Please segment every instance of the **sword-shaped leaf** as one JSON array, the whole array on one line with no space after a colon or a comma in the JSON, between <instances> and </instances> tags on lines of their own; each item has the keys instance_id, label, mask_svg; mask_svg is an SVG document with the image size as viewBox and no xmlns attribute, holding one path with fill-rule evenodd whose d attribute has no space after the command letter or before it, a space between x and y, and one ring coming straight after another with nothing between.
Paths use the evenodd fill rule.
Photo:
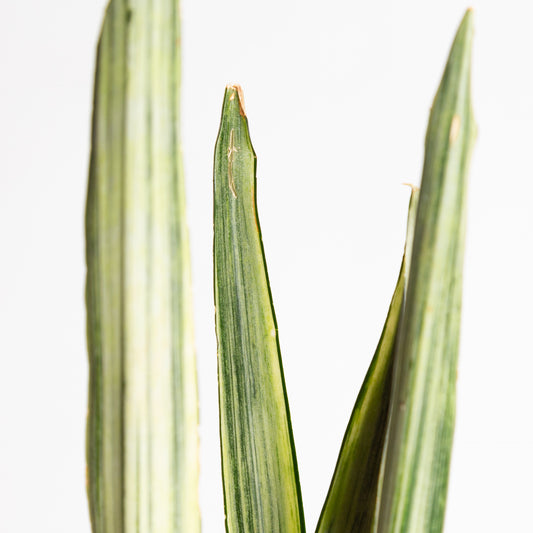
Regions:
<instances>
[{"instance_id":1,"label":"sword-shaped leaf","mask_svg":"<svg viewBox=\"0 0 533 533\"><path fill-rule=\"evenodd\" d=\"M251 144L241 91L238 86L228 86L225 93L221 123L215 150L214 177L214 276L218 354L220 425L223 483L227 531L231 533L265 533L280 532L293 533L305 530L297 467L274 312L269 285L256 205L256 157Z\"/></svg>"},{"instance_id":2,"label":"sword-shaped leaf","mask_svg":"<svg viewBox=\"0 0 533 533\"><path fill-rule=\"evenodd\" d=\"M112 0L107 9L98 47L94 96L92 146L86 215L87 305L87 328L90 373L87 436L88 490L93 533L190 533L199 532L198 486L197 390L192 325L189 250L184 208L185 202L178 129L180 69L178 6L176 0Z\"/></svg>"},{"instance_id":3,"label":"sword-shaped leaf","mask_svg":"<svg viewBox=\"0 0 533 533\"><path fill-rule=\"evenodd\" d=\"M409 258L411 254L415 218L418 201L418 191L413 187L409 209L405 250L396 287L394 291L388 313L378 345L358 396L347 427L327 497L323 507L316 533L367 533L372 531L377 500L380 468L385 440L391 393L394 348L397 330L403 306Z\"/></svg>"},{"instance_id":4,"label":"sword-shaped leaf","mask_svg":"<svg viewBox=\"0 0 533 533\"><path fill-rule=\"evenodd\" d=\"M394 369L392 400L378 526L378 533L440 533L443 526L455 413L455 395L461 307L463 254L465 229L467 172L475 134L470 95L470 64L473 32L472 13L469 9L459 26L430 115L425 146L425 157L404 313L399 327Z\"/></svg>"}]
</instances>

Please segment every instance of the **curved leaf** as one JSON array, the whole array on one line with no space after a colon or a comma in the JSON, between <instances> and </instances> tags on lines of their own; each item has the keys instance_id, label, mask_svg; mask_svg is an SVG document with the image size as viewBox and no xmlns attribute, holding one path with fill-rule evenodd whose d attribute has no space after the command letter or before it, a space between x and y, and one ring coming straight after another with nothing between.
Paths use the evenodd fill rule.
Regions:
<instances>
[{"instance_id":1,"label":"curved leaf","mask_svg":"<svg viewBox=\"0 0 533 533\"><path fill-rule=\"evenodd\" d=\"M403 306L409 257L411 253L415 217L418 200L418 191L413 187L409 207L405 252L397 283L378 345L353 409L343 441L327 497L323 507L317 528L317 533L363 533L372 531L378 495L379 476L385 439L391 394L393 359L397 330Z\"/></svg>"}]
</instances>

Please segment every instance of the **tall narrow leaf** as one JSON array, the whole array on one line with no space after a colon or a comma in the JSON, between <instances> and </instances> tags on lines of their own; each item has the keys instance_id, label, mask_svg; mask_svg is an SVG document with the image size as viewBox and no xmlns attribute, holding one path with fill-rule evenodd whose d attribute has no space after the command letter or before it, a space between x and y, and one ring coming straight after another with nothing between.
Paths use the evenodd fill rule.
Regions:
<instances>
[{"instance_id":1,"label":"tall narrow leaf","mask_svg":"<svg viewBox=\"0 0 533 533\"><path fill-rule=\"evenodd\" d=\"M226 525L227 532L271 533L276 532L299 532L305 530L295 453L282 368L275 317L268 280L256 205L256 157L252 147L240 87L230 85L225 92L220 129L215 150L214 179L214 274L218 360L221 446Z\"/></svg>"},{"instance_id":2,"label":"tall narrow leaf","mask_svg":"<svg viewBox=\"0 0 533 533\"><path fill-rule=\"evenodd\" d=\"M418 196L418 190L413 188L409 208L405 251L399 275L383 330L375 353L358 396L345 434L328 494L324 504L317 528L317 533L366 533L372 530L378 492L378 484L390 402L392 380L393 358L396 335L404 300L404 292L406 284L406 272L411 251Z\"/></svg>"},{"instance_id":3,"label":"tall narrow leaf","mask_svg":"<svg viewBox=\"0 0 533 533\"><path fill-rule=\"evenodd\" d=\"M94 100L92 146L86 215L87 303L87 325L90 371L87 437L88 487L91 520L94 533L166 533L199 531L199 513L197 499L198 466L196 373L193 347L188 240L184 209L184 188L178 132L180 71L178 6L176 0L112 0L107 9L98 48Z\"/></svg>"},{"instance_id":4,"label":"tall narrow leaf","mask_svg":"<svg viewBox=\"0 0 533 533\"><path fill-rule=\"evenodd\" d=\"M424 165L405 308L400 325L393 381L393 394L378 529L380 533L405 532L416 533L441 532L443 525L455 412L455 391L459 339L466 201L467 173L475 131L470 98L470 62L472 39L472 13L469 9L460 25L431 111L426 139Z\"/></svg>"}]
</instances>

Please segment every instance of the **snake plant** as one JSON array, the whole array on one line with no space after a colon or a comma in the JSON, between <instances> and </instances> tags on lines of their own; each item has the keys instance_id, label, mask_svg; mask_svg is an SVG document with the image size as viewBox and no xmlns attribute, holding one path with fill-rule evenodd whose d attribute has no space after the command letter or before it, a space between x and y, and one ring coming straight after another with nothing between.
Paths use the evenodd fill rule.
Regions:
<instances>
[{"instance_id":1,"label":"snake plant","mask_svg":"<svg viewBox=\"0 0 533 533\"><path fill-rule=\"evenodd\" d=\"M439 532L443 526L449 467L455 416L455 394L459 343L466 208L467 173L476 130L470 101L470 61L472 42L472 12L468 10L459 28L430 114L425 146L425 156L408 283L396 349L393 387L386 453L383 464L383 489L378 516L378 532L415 531Z\"/></svg>"},{"instance_id":2,"label":"snake plant","mask_svg":"<svg viewBox=\"0 0 533 533\"><path fill-rule=\"evenodd\" d=\"M94 100L92 145L86 213L87 323L90 374L87 431L88 495L93 533L193 533L201 530L198 500L197 390L192 328L190 269L179 125L180 37L177 0L110 0L98 47ZM470 60L472 41L472 12L468 10L459 27L430 113L420 191L413 187L409 208L405 252L383 331L351 414L316 533L439 533L443 526L454 422L468 167L475 133L470 98ZM256 164L241 87L232 84L226 88L214 162L214 291L218 365L222 481L227 533L305 532L305 521L276 321L257 209Z\"/></svg>"},{"instance_id":3,"label":"snake plant","mask_svg":"<svg viewBox=\"0 0 533 533\"><path fill-rule=\"evenodd\" d=\"M198 484L197 389L192 327L189 251L184 208L184 183L180 148L179 115L180 56L176 44L180 36L177 6L175 0L161 0L156 3L145 0L112 0L107 9L98 47L94 101L92 146L86 215L87 255L87 323L90 373L87 433L88 492L93 533L111 533L199 531Z\"/></svg>"},{"instance_id":4,"label":"snake plant","mask_svg":"<svg viewBox=\"0 0 533 533\"><path fill-rule=\"evenodd\" d=\"M242 94L239 87L231 86L226 89L220 129L215 150L214 185L214 261L216 324L218 343L218 362L222 467L227 531L263 532L280 531L305 531L294 445L280 355L277 328L268 280L256 206L256 158L250 139Z\"/></svg>"}]
</instances>

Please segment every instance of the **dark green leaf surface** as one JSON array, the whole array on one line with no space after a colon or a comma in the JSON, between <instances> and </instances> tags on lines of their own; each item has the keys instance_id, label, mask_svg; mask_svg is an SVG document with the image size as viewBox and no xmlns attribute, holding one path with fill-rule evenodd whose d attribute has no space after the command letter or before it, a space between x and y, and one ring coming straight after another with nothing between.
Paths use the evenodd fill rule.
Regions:
<instances>
[{"instance_id":1,"label":"dark green leaf surface","mask_svg":"<svg viewBox=\"0 0 533 533\"><path fill-rule=\"evenodd\" d=\"M375 353L358 396L345 434L328 494L317 527L317 533L366 533L372 531L378 493L379 476L386 431L391 394L393 357L396 335L404 300L404 293L406 282L406 268L411 251L418 196L418 191L413 189L410 201L405 251L399 275L383 330Z\"/></svg>"},{"instance_id":2,"label":"dark green leaf surface","mask_svg":"<svg viewBox=\"0 0 533 533\"><path fill-rule=\"evenodd\" d=\"M228 86L225 93L220 128L215 150L214 179L214 274L218 360L220 424L223 482L227 532L233 533L289 533L305 531L296 460L273 306L269 286L256 206L256 157L251 144L241 91L238 86Z\"/></svg>"},{"instance_id":3,"label":"dark green leaf surface","mask_svg":"<svg viewBox=\"0 0 533 533\"><path fill-rule=\"evenodd\" d=\"M471 10L465 14L453 43L443 77L433 104L426 137L424 165L405 308L399 328L393 380L393 394L383 479L383 486L377 532L382 533L441 533L443 525L455 415L455 394L459 340L464 239L465 232L467 172L475 133L470 97L470 62L473 32Z\"/></svg>"},{"instance_id":4,"label":"dark green leaf surface","mask_svg":"<svg viewBox=\"0 0 533 533\"><path fill-rule=\"evenodd\" d=\"M87 432L88 490L93 533L192 533L200 531L197 487L198 481L197 393L192 327L189 251L184 209L185 201L178 132L180 71L178 6L176 0L112 0L107 9L98 48L94 99L92 145L86 214L87 304L87 328L90 375Z\"/></svg>"}]
</instances>

